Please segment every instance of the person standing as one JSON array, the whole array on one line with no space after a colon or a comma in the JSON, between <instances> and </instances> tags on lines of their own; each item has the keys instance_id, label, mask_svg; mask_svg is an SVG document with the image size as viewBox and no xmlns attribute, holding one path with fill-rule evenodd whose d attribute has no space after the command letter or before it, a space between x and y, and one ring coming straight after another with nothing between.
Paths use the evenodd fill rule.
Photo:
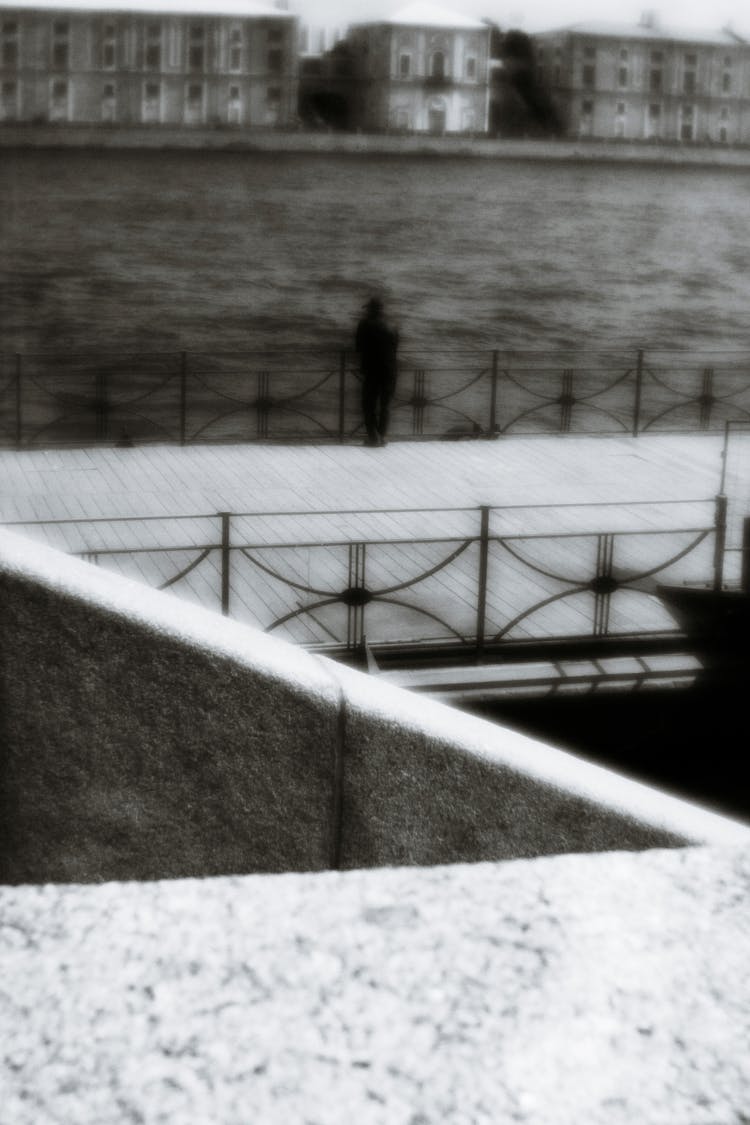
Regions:
<instances>
[{"instance_id":1,"label":"person standing","mask_svg":"<svg viewBox=\"0 0 750 1125\"><path fill-rule=\"evenodd\" d=\"M395 390L397 375L397 364L398 332L386 323L382 301L373 296L364 307L365 314L358 323L355 338L355 348L359 355L362 378L362 409L367 436L365 444L371 446L385 446L390 414L390 404Z\"/></svg>"}]
</instances>

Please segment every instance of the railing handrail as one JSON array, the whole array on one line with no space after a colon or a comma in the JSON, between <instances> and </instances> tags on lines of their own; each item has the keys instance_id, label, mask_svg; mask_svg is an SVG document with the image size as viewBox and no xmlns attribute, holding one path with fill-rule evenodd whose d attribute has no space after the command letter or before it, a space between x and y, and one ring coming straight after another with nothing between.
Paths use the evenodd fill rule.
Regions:
<instances>
[{"instance_id":1,"label":"railing handrail","mask_svg":"<svg viewBox=\"0 0 750 1125\"><path fill-rule=\"evenodd\" d=\"M464 513L478 512L485 506L492 512L557 510L566 511L578 509L601 508L613 509L659 507L685 505L712 504L715 500L714 495L680 499L648 500L596 501L569 502L565 503L481 505L387 508L280 509L276 510L230 511L232 519L314 517L353 515L357 516ZM88 524L96 525L141 522L169 522L216 519L216 511L199 513L167 515L143 515L100 517L67 517L63 519L5 520L0 521L4 527L25 526L54 526Z\"/></svg>"},{"instance_id":2,"label":"railing handrail","mask_svg":"<svg viewBox=\"0 0 750 1125\"><path fill-rule=\"evenodd\" d=\"M220 612L230 615L233 560L244 554L246 561L286 588L286 611L265 626L269 631L309 614L316 625L321 625L314 611L336 603L347 609L346 650L358 649L365 635L365 607L370 601L387 603L450 566L470 548L478 548L478 569L474 573L475 634L461 626L461 631L433 610L412 602L411 608L426 615L462 644L474 644L479 656L487 645L503 641L528 618L561 598L589 592L594 598L593 637L610 635L610 598L619 589L636 590L690 554L713 534L713 589L722 589L726 541L726 496L713 497L713 520L700 525L655 528L649 523L639 527L589 527L561 530L501 531L491 526L492 515L558 508L560 512L600 509L633 511L634 507L653 509L659 501L547 505L483 505L449 509L391 508L279 512L277 518L354 515L359 517L457 513L472 516L472 525L457 534L454 528L440 535L394 535L391 529L369 528L367 534L320 535L317 539L299 536L276 541L238 534L240 521L259 517L267 520L271 512L237 513L222 511L194 518L212 520L217 534L201 537L201 542L178 542L167 545L87 544L67 550L97 563L103 557L175 555L190 552L192 560L159 586L168 589L192 573L211 553L220 553ZM523 566L564 588L525 607L499 629L488 622L489 551L494 543ZM349 553L349 586L330 588L330 578L311 578L299 576L267 558L269 553L343 549ZM436 560L420 562L415 574L409 566L372 589L367 581L369 549L380 547L439 547L449 552ZM646 538L691 536L690 541L670 552L669 557L622 569L614 564L616 542ZM513 545L546 542L564 543L572 540L596 544L596 563L588 555L566 554L564 564L526 557ZM101 516L94 519L15 521L9 526L97 525L139 522L138 517L117 517L110 521ZM191 517L148 517L149 521L173 524ZM289 591L302 592L307 604L295 594L296 605L290 609ZM709 501L671 501L671 505Z\"/></svg>"},{"instance_id":3,"label":"railing handrail","mask_svg":"<svg viewBox=\"0 0 750 1125\"><path fill-rule=\"evenodd\" d=\"M341 443L361 438L362 426L357 354L351 346L332 343L308 348L148 351L14 352L0 355L0 443L22 449L51 445L126 444L155 439L181 445L212 441L327 440ZM391 411L407 424L402 437L449 439L453 437L494 438L512 433L630 433L715 430L728 416L750 418L750 353L743 350L702 352L585 348L546 350L488 347L434 349L416 345L400 350L400 378ZM679 378L669 380L673 364Z\"/></svg>"}]
</instances>

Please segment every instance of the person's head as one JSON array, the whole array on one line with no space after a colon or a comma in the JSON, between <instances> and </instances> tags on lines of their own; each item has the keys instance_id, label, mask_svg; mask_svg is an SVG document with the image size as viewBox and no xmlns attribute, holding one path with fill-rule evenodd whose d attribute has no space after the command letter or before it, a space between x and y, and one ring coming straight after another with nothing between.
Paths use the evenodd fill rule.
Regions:
<instances>
[{"instance_id":1,"label":"person's head","mask_svg":"<svg viewBox=\"0 0 750 1125\"><path fill-rule=\"evenodd\" d=\"M364 307L368 317L373 319L378 318L383 315L383 302L377 297L371 297Z\"/></svg>"}]
</instances>

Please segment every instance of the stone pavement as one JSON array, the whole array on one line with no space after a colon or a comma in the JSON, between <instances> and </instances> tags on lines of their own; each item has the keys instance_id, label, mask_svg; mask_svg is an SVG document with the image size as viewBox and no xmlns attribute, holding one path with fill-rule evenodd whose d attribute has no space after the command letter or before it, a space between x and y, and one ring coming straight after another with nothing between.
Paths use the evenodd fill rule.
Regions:
<instances>
[{"instance_id":1,"label":"stone pavement","mask_svg":"<svg viewBox=\"0 0 750 1125\"><path fill-rule=\"evenodd\" d=\"M747 1120L750 1079L750 986L748 982L750 855L735 849L698 849L558 857L503 864L88 886L17 887L0 889L0 933L5 981L0 997L0 1029L5 1045L0 1117L10 1125L108 1125L132 1120L151 1125L351 1125L505 1125L739 1125Z\"/></svg>"}]
</instances>

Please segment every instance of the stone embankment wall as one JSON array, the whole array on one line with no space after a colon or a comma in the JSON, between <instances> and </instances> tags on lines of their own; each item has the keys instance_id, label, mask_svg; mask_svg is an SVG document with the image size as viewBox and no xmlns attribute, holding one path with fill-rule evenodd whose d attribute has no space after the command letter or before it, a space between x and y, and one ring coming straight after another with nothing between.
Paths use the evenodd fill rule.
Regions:
<instances>
[{"instance_id":1,"label":"stone embankment wall","mask_svg":"<svg viewBox=\"0 0 750 1125\"><path fill-rule=\"evenodd\" d=\"M622 778L509 731L424 700L210 613L4 531L0 535L0 667L2 764L0 882L95 881L507 859L545 854L748 840L748 828Z\"/></svg>"},{"instance_id":2,"label":"stone embankment wall","mask_svg":"<svg viewBox=\"0 0 750 1125\"><path fill-rule=\"evenodd\" d=\"M643 142L580 140L491 139L486 137L329 133L294 131L211 129L181 129L165 127L57 126L26 126L6 124L0 127L0 148L29 147L172 149L196 149L278 153L349 154L380 156L455 156L515 160L634 163L664 165L722 167L750 167L750 148Z\"/></svg>"},{"instance_id":3,"label":"stone embankment wall","mask_svg":"<svg viewBox=\"0 0 750 1125\"><path fill-rule=\"evenodd\" d=\"M750 984L746 956L750 937L750 851L693 848L642 853L552 857L504 864L123 884L0 888L0 942L3 958L0 1021L4 1058L2 1120L10 1125L123 1122L174 1123L371 1125L737 1125L746 1120L750 1085Z\"/></svg>"}]
</instances>

